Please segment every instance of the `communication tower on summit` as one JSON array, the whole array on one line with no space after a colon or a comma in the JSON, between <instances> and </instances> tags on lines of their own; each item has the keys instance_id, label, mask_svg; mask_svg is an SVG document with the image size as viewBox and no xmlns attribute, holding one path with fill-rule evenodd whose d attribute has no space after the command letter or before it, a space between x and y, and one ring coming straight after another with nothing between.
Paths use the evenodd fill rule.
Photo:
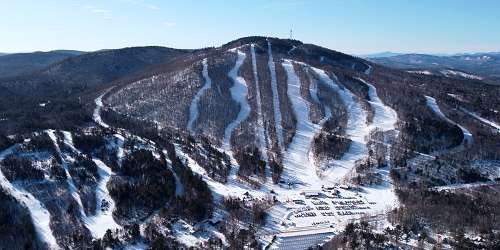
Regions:
<instances>
[{"instance_id":1,"label":"communication tower on summit","mask_svg":"<svg viewBox=\"0 0 500 250\"><path fill-rule=\"evenodd\" d=\"M290 29L290 39L293 40L293 31L294 30Z\"/></svg>"}]
</instances>

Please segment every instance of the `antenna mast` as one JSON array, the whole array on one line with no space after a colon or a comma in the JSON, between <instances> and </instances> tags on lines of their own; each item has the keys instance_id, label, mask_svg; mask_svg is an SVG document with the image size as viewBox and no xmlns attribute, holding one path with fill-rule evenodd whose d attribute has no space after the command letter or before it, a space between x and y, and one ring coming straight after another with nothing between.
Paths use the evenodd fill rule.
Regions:
<instances>
[{"instance_id":1,"label":"antenna mast","mask_svg":"<svg viewBox=\"0 0 500 250\"><path fill-rule=\"evenodd\" d=\"M290 31L290 40L293 40L293 32L291 28Z\"/></svg>"}]
</instances>

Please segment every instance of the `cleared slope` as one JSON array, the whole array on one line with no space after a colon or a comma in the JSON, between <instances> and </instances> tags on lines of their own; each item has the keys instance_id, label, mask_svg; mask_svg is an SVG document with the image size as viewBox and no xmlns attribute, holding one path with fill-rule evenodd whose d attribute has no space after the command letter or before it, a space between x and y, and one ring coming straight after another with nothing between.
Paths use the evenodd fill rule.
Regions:
<instances>
[{"instance_id":1,"label":"cleared slope","mask_svg":"<svg viewBox=\"0 0 500 250\"><path fill-rule=\"evenodd\" d=\"M237 60L235 65L227 75L233 80L233 86L230 88L231 96L240 106L240 110L235 120L234 120L226 127L223 141L225 149L229 151L231 147L230 142L231 136L236 127L248 117L250 112L250 107L247 100L247 96L248 92L245 79L238 75L241 66L246 57L246 54L238 50L235 50L237 54Z\"/></svg>"},{"instance_id":2,"label":"cleared slope","mask_svg":"<svg viewBox=\"0 0 500 250\"><path fill-rule=\"evenodd\" d=\"M212 82L209 76L208 71L208 67L207 60L206 58L202 60L203 68L202 73L205 80L204 84L196 94L191 103L189 110L190 110L190 114L188 123L187 128L191 133L195 133L194 132L193 126L199 115L199 111L198 107L200 100L200 98L204 95L207 90L211 88Z\"/></svg>"}]
</instances>

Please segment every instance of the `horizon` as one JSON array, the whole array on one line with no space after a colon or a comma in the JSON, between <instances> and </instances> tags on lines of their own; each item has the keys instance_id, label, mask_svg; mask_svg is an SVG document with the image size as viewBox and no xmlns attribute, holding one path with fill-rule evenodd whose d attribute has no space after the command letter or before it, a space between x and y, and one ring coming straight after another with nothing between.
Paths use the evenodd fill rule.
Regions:
<instances>
[{"instance_id":1,"label":"horizon","mask_svg":"<svg viewBox=\"0 0 500 250\"><path fill-rule=\"evenodd\" d=\"M14 2L0 1L0 33L7 34L0 45L0 53L25 53L39 51L65 50L92 51L141 46L159 46L182 49L194 49L206 47L216 47L239 38L254 35L284 38L289 38L289 31L293 29L293 39L314 44L345 53L359 56L386 52L428 54L451 54L493 52L500 51L500 35L489 27L500 27L500 18L494 13L500 6L500 2L489 0L478 2L467 0L456 0L406 2L386 0L376 2L356 0L350 1L258 0L250 2L238 1L228 4L223 1L200 2L192 1L171 1L167 3L155 0L79 0L70 2L59 0L47 2L23 0Z\"/></svg>"}]
</instances>

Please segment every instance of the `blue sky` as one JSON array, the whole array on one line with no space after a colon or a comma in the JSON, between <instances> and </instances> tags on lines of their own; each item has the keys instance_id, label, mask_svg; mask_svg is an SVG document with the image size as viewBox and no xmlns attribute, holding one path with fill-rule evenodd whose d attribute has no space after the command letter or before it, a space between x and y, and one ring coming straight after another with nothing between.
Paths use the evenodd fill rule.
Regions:
<instances>
[{"instance_id":1,"label":"blue sky","mask_svg":"<svg viewBox=\"0 0 500 250\"><path fill-rule=\"evenodd\" d=\"M13 52L62 49L92 50L132 46L157 45L179 48L195 48L219 45L240 37L254 35L289 37L289 30L293 29L294 38L347 53L361 54L385 51L431 53L446 53L488 51L500 51L500 1L494 0L297 0L172 0L166 1L148 0L0 0L0 52Z\"/></svg>"}]
</instances>

